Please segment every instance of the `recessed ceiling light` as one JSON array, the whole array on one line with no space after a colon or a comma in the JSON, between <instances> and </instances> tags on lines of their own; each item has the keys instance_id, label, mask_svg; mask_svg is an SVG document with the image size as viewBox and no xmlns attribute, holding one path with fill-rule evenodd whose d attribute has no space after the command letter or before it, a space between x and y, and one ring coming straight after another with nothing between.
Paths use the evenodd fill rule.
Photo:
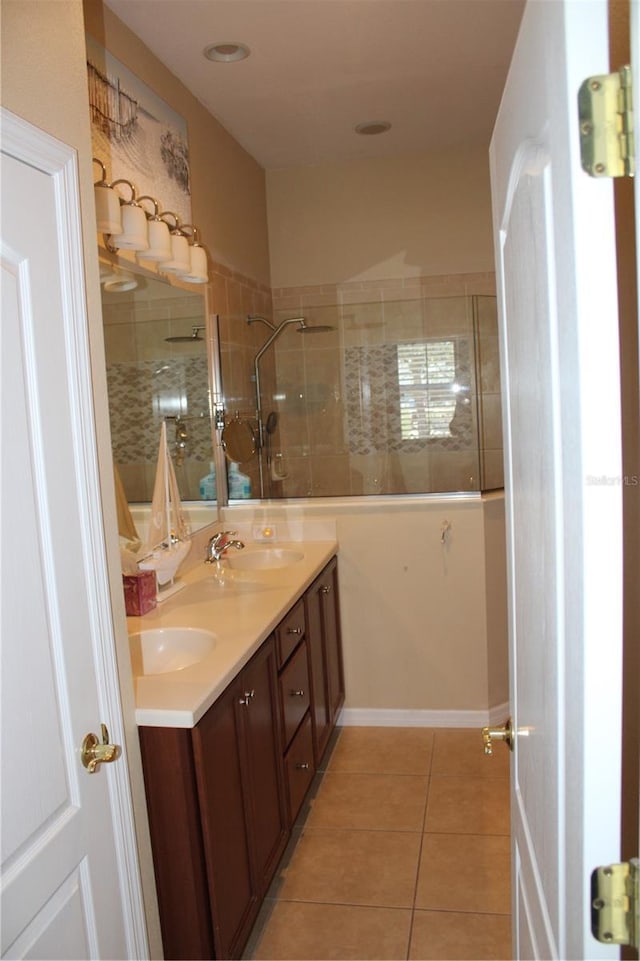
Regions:
<instances>
[{"instance_id":1,"label":"recessed ceiling light","mask_svg":"<svg viewBox=\"0 0 640 961\"><path fill-rule=\"evenodd\" d=\"M375 135L383 133L387 131L391 128L391 123L384 121L370 121L357 124L354 129L359 135Z\"/></svg>"},{"instance_id":2,"label":"recessed ceiling light","mask_svg":"<svg viewBox=\"0 0 640 961\"><path fill-rule=\"evenodd\" d=\"M217 42L206 47L203 52L204 56L211 61L220 62L232 62L246 59L250 54L250 50L245 44L229 41L224 42Z\"/></svg>"}]
</instances>

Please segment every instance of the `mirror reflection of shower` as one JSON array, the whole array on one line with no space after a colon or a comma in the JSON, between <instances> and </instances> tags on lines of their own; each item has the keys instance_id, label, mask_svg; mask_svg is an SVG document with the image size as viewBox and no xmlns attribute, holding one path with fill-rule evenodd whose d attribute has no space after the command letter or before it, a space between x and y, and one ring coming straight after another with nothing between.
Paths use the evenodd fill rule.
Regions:
<instances>
[{"instance_id":1,"label":"mirror reflection of shower","mask_svg":"<svg viewBox=\"0 0 640 961\"><path fill-rule=\"evenodd\" d=\"M196 325L192 327L192 332L188 335L179 335L169 336L164 338L165 342L170 343L190 343L203 341L203 339L200 335L200 332L205 330L205 325Z\"/></svg>"},{"instance_id":2,"label":"mirror reflection of shower","mask_svg":"<svg viewBox=\"0 0 640 961\"><path fill-rule=\"evenodd\" d=\"M297 324L296 332L301 334L326 333L334 330L334 326L326 325L308 325L303 317L287 318L277 325L261 315L247 315L247 323L250 325L259 321L270 329L271 333L254 358L254 375L256 399L256 408L260 497L265 498L265 465L267 469L267 476L270 495L272 479L272 443L271 438L277 427L278 421L278 414L272 410L265 421L263 417L260 377L260 361L266 352L289 325ZM263 463L263 451L267 463Z\"/></svg>"}]
</instances>

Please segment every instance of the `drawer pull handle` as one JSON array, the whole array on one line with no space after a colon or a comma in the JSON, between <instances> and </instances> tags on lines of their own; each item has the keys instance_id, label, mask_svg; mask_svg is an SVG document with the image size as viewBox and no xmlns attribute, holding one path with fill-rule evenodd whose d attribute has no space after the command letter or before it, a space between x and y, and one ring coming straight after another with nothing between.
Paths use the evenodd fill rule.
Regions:
<instances>
[{"instance_id":1,"label":"drawer pull handle","mask_svg":"<svg viewBox=\"0 0 640 961\"><path fill-rule=\"evenodd\" d=\"M291 627L287 628L287 634L292 635L301 635L303 632L302 628L294 628Z\"/></svg>"},{"instance_id":2,"label":"drawer pull handle","mask_svg":"<svg viewBox=\"0 0 640 961\"><path fill-rule=\"evenodd\" d=\"M308 762L300 762L296 764L296 769L299 770L309 770L310 766Z\"/></svg>"},{"instance_id":3,"label":"drawer pull handle","mask_svg":"<svg viewBox=\"0 0 640 961\"><path fill-rule=\"evenodd\" d=\"M325 594L329 594L331 591L331 586L327 585L323 585L320 590L321 590L321 593Z\"/></svg>"},{"instance_id":4,"label":"drawer pull handle","mask_svg":"<svg viewBox=\"0 0 640 961\"><path fill-rule=\"evenodd\" d=\"M290 691L290 696L295 697L304 697L306 692L302 689L293 689L291 690Z\"/></svg>"},{"instance_id":5,"label":"drawer pull handle","mask_svg":"<svg viewBox=\"0 0 640 961\"><path fill-rule=\"evenodd\" d=\"M249 706L250 702L255 696L255 690L244 691L244 697L239 699L239 705Z\"/></svg>"}]
</instances>

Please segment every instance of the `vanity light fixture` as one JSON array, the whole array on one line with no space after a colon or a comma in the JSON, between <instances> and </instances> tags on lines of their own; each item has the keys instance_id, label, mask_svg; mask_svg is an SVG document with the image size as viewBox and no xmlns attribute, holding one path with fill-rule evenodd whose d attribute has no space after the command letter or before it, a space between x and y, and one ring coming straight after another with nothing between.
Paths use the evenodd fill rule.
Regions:
<instances>
[{"instance_id":1,"label":"vanity light fixture","mask_svg":"<svg viewBox=\"0 0 640 961\"><path fill-rule=\"evenodd\" d=\"M100 280L105 290L114 293L121 293L136 289L139 284L134 274L127 271L100 265Z\"/></svg>"},{"instance_id":2,"label":"vanity light fixture","mask_svg":"<svg viewBox=\"0 0 640 961\"><path fill-rule=\"evenodd\" d=\"M111 187L123 184L130 188L131 194L129 200L125 201L120 197L122 224L121 232L112 234L110 239L111 247L107 244L108 249L115 248L120 249L129 249L133 251L143 251L148 249L149 245L147 223L145 212L136 199L136 193L134 185L129 181L123 178L113 181Z\"/></svg>"},{"instance_id":3,"label":"vanity light fixture","mask_svg":"<svg viewBox=\"0 0 640 961\"><path fill-rule=\"evenodd\" d=\"M198 241L198 229L193 225L182 225L182 232L191 231L189 243L190 267L188 273L178 275L184 280L191 283L208 283L208 274L207 257L205 249Z\"/></svg>"},{"instance_id":4,"label":"vanity light fixture","mask_svg":"<svg viewBox=\"0 0 640 961\"><path fill-rule=\"evenodd\" d=\"M97 158L93 158L93 162L99 164L102 178L94 184L98 231L104 235L104 245L112 254L121 249L127 249L135 252L137 261L156 263L160 271L175 275L189 283L208 283L207 253L199 238L198 228L194 225L181 225L178 215L171 211L160 212L160 204L156 199L148 195L137 198L135 187L131 181L121 178L109 183L106 178L106 166ZM126 201L115 188L122 184L127 185L131 194ZM143 207L144 201L153 204L153 213ZM110 289L127 289L119 285Z\"/></svg>"},{"instance_id":5,"label":"vanity light fixture","mask_svg":"<svg viewBox=\"0 0 640 961\"><path fill-rule=\"evenodd\" d=\"M202 52L206 59L215 62L236 62L248 58L251 51L245 44L231 41L223 41L208 45Z\"/></svg>"},{"instance_id":6,"label":"vanity light fixture","mask_svg":"<svg viewBox=\"0 0 640 961\"><path fill-rule=\"evenodd\" d=\"M166 217L172 217L174 220L174 226L170 228L171 256L169 260L159 264L160 269L162 272L174 274L181 276L188 274L191 266L190 260L188 239L181 227L178 216L173 211L165 211L160 216L164 222Z\"/></svg>"},{"instance_id":7,"label":"vanity light fixture","mask_svg":"<svg viewBox=\"0 0 640 961\"><path fill-rule=\"evenodd\" d=\"M120 233L122 229L122 220L120 210L120 199L118 193L106 179L106 169L103 163L97 158L93 158L93 162L99 165L101 169L101 179L94 183L94 190L97 224L97 228L100 233L107 234Z\"/></svg>"},{"instance_id":8,"label":"vanity light fixture","mask_svg":"<svg viewBox=\"0 0 640 961\"><path fill-rule=\"evenodd\" d=\"M136 256L139 261L147 261L161 263L171 260L172 256L171 240L169 226L162 218L159 212L159 205L155 198L146 195L139 198L138 202L141 206L143 201L150 201L154 206L154 214L146 213L149 245L147 249L138 252Z\"/></svg>"}]
</instances>

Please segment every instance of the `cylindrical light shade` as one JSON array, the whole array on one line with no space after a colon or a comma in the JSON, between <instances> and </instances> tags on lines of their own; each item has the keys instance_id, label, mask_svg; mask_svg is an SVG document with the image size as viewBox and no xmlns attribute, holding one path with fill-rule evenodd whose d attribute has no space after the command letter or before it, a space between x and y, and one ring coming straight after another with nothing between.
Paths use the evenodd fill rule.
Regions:
<instances>
[{"instance_id":1,"label":"cylindrical light shade","mask_svg":"<svg viewBox=\"0 0 640 961\"><path fill-rule=\"evenodd\" d=\"M109 291L113 293L119 293L129 291L137 288L138 283L133 273L119 269L111 271L107 268L103 271L101 267L101 281L105 291Z\"/></svg>"},{"instance_id":2,"label":"cylindrical light shade","mask_svg":"<svg viewBox=\"0 0 640 961\"><path fill-rule=\"evenodd\" d=\"M186 236L176 233L171 233L171 260L161 264L160 269L168 273L183 274L188 273L190 269L190 262L189 245Z\"/></svg>"},{"instance_id":3,"label":"cylindrical light shade","mask_svg":"<svg viewBox=\"0 0 640 961\"><path fill-rule=\"evenodd\" d=\"M99 233L113 234L122 232L122 220L120 210L120 201L117 192L111 187L106 184L95 184L94 189L97 224L97 229Z\"/></svg>"},{"instance_id":4,"label":"cylindrical light shade","mask_svg":"<svg viewBox=\"0 0 640 961\"><path fill-rule=\"evenodd\" d=\"M122 233L112 234L111 239L113 245L118 248L138 251L147 250L149 246L146 214L142 208L135 204L126 203L121 205L122 227Z\"/></svg>"},{"instance_id":5,"label":"cylindrical light shade","mask_svg":"<svg viewBox=\"0 0 640 961\"><path fill-rule=\"evenodd\" d=\"M149 246L147 250L140 251L137 255L137 259L152 262L160 263L172 260L171 238L168 225L164 221L152 219L148 221L148 236Z\"/></svg>"},{"instance_id":6,"label":"cylindrical light shade","mask_svg":"<svg viewBox=\"0 0 640 961\"><path fill-rule=\"evenodd\" d=\"M188 273L178 275L185 281L192 283L208 283L208 271L206 251L200 244L194 244L189 247L190 255L190 269Z\"/></svg>"}]
</instances>

